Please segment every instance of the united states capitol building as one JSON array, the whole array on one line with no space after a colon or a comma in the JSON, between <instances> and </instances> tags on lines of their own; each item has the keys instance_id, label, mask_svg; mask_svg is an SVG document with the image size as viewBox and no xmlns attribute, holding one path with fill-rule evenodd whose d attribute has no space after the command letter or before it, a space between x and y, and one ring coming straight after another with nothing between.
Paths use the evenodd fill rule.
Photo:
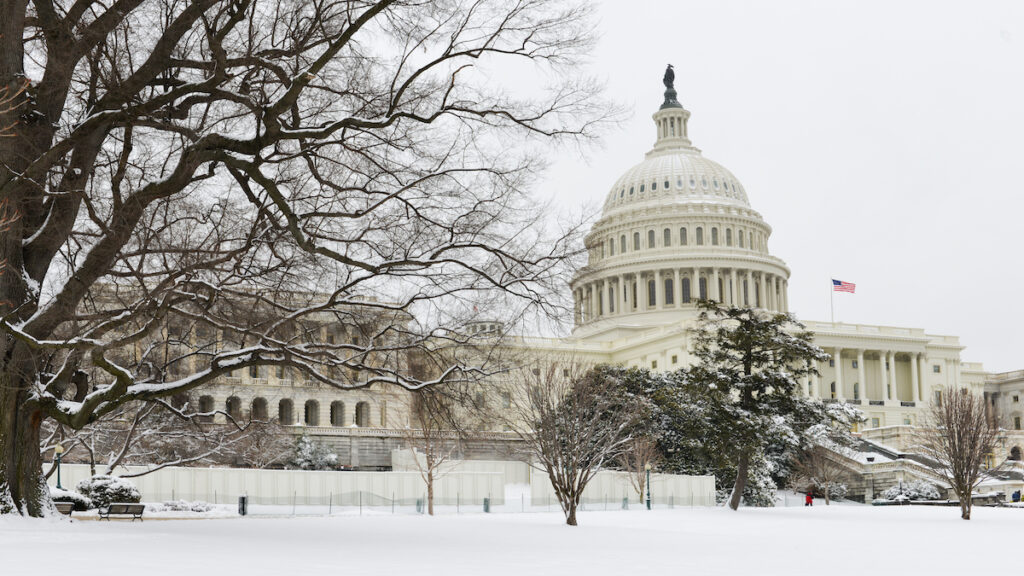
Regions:
<instances>
[{"instance_id":1,"label":"united states capitol building","mask_svg":"<svg viewBox=\"0 0 1024 576\"><path fill-rule=\"evenodd\" d=\"M726 167L705 157L692 141L688 128L691 113L680 104L668 73L663 103L653 116L655 142L639 163L627 169L608 190L601 216L584 239L589 260L569 282L574 302L574 330L565 338L514 338L506 344L536 357L557 355L585 363L606 363L665 372L690 365L690 332L698 317L697 300L706 298L734 306L752 306L775 312L789 312L788 287L791 271L783 259L769 252L770 226L752 204L744 185ZM962 361L963 348L957 336L932 334L921 328L804 321L817 343L833 358L818 365L819 375L800 382L801 395L856 404L866 417L858 432L879 444L879 462L897 460L907 441L903 431L919 423L931 403L940 401L945 387L966 388L989 399L1008 430L1001 457L1020 459L1024 387L1024 371L996 374L986 373L980 364ZM341 391L273 377L255 370L231 383L205 388L203 401L243 412L248 405L334 445L342 462L354 467L389 467L390 450L396 447L398 430L409 426L407 392L379 389ZM498 429L482 434L481 441L499 443L512 437ZM468 327L472 332L501 330L499 324L484 322ZM902 479L899 465L890 471Z\"/></svg>"}]
</instances>

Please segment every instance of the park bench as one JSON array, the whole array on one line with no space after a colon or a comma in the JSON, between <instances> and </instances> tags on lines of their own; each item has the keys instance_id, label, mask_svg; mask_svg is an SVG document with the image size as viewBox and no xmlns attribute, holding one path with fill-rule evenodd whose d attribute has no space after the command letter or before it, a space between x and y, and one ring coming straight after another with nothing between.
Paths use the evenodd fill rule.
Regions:
<instances>
[{"instance_id":1,"label":"park bench","mask_svg":"<svg viewBox=\"0 0 1024 576\"><path fill-rule=\"evenodd\" d=\"M145 506L144 504L130 503L112 503L104 507L99 508L98 513L101 520L106 518L109 522L111 516L131 516L133 523L136 518L142 521L142 517Z\"/></svg>"},{"instance_id":2,"label":"park bench","mask_svg":"<svg viewBox=\"0 0 1024 576\"><path fill-rule=\"evenodd\" d=\"M74 502L55 502L54 505L57 511L62 514L70 516L74 508Z\"/></svg>"}]
</instances>

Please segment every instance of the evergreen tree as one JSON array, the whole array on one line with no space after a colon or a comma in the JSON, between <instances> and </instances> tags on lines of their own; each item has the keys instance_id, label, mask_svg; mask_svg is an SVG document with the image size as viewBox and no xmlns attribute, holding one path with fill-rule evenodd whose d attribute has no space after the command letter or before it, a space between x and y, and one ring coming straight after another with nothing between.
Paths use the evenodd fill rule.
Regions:
<instances>
[{"instance_id":1,"label":"evergreen tree","mask_svg":"<svg viewBox=\"0 0 1024 576\"><path fill-rule=\"evenodd\" d=\"M828 429L828 412L821 403L802 399L797 394L798 379L814 372L813 361L828 359L828 355L811 341L812 336L792 314L767 312L748 308L724 307L713 301L702 301L698 327L694 330L693 351L698 362L686 372L683 387L694 401L691 405L705 423L704 449L716 453L719 458L735 463L736 478L728 504L734 510L738 508L757 458L768 453L800 445L807 432L819 433Z\"/></svg>"}]
</instances>

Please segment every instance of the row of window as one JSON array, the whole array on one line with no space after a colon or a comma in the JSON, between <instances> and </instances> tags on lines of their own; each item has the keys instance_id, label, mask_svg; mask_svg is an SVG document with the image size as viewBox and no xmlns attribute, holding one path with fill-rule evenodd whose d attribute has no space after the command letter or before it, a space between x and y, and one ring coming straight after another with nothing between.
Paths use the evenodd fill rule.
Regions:
<instances>
[{"instance_id":1,"label":"row of window","mask_svg":"<svg viewBox=\"0 0 1024 576\"><path fill-rule=\"evenodd\" d=\"M683 276L680 280L681 288L681 302L685 304L697 299L708 299L708 279L703 277L699 278L696 296L691 278ZM763 306L759 283L755 282L751 283L744 279L739 281L740 300L743 306ZM718 293L721 300L731 302L737 301L732 293L732 283L724 277L718 277ZM664 278L664 305L674 305L676 292L673 278ZM632 309L638 308L638 284L632 281L630 294L623 294L622 302L631 303ZM650 278L647 282L647 306L653 307L657 305L656 281ZM614 284L607 287L608 293L609 313L614 313L616 309L616 289ZM597 310L604 310L604 294L603 290L597 290Z\"/></svg>"},{"instance_id":2,"label":"row of window","mask_svg":"<svg viewBox=\"0 0 1024 576\"><path fill-rule=\"evenodd\" d=\"M277 420L282 425L296 425L294 402L288 398L278 401ZM320 426L320 406L318 401L310 399L304 405L302 424L309 426ZM333 401L330 405L330 425L337 427L346 426L345 403L341 401ZM364 400L356 404L354 424L358 427L369 427L371 423L370 404ZM254 420L269 420L268 402L265 398L257 397L252 402L249 417ZM242 402L236 395L227 399L225 403L225 412L232 418L238 420L243 419ZM212 396L200 396L199 401L199 412L209 414L215 412L215 402ZM381 423L386 422L386 404L381 404ZM212 416L203 416L208 421L212 421Z\"/></svg>"},{"instance_id":3,"label":"row of window","mask_svg":"<svg viewBox=\"0 0 1024 576\"><path fill-rule=\"evenodd\" d=\"M703 174L699 181L700 189L707 190L724 191L728 197L740 198L739 186L735 183L724 179L720 181L716 176L710 180ZM647 190L654 192L658 191L659 187L663 190L670 190L672 178L666 178L661 181L653 180L649 185L645 183L635 184L628 187L623 187L620 191L619 198L623 199L628 195L644 194ZM674 180L676 189L681 190L685 188L683 175L677 175ZM695 191L698 187L698 181L696 176L690 175L688 179L689 189Z\"/></svg>"},{"instance_id":4,"label":"row of window","mask_svg":"<svg viewBox=\"0 0 1024 576\"><path fill-rule=\"evenodd\" d=\"M673 230L665 227L662 232L662 239L660 247L656 244L657 236L655 230L647 230L646 246L642 246L640 232L633 232L631 247L633 251L638 251L644 248L671 247L674 242L681 246L686 246L692 243L701 247L707 242L713 246L724 245L728 247L736 246L743 248L757 249L763 244L760 234L756 235L751 231L737 230L726 228L720 233L719 227L711 227L707 236L704 227L698 226L692 230L692 239L691 232L685 227L678 228L678 236L673 236ZM617 246L614 238L610 238L607 242L600 245L600 258L606 257L605 245L609 256L614 256L617 252L621 254L627 252L627 236L623 234L619 237Z\"/></svg>"}]
</instances>

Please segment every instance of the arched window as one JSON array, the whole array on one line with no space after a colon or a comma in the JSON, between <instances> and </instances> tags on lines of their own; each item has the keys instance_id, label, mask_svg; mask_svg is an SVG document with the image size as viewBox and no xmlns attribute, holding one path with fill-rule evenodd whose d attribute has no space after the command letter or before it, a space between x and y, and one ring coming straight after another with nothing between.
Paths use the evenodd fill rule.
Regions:
<instances>
[{"instance_id":1,"label":"arched window","mask_svg":"<svg viewBox=\"0 0 1024 576\"><path fill-rule=\"evenodd\" d=\"M717 227L713 227L711 230L711 241L712 245L717 245L719 244L719 240L718 229Z\"/></svg>"},{"instance_id":2,"label":"arched window","mask_svg":"<svg viewBox=\"0 0 1024 576\"><path fill-rule=\"evenodd\" d=\"M689 278L681 278L682 303L690 303L692 298L691 297L691 282Z\"/></svg>"},{"instance_id":3,"label":"arched window","mask_svg":"<svg viewBox=\"0 0 1024 576\"><path fill-rule=\"evenodd\" d=\"M654 280L648 280L647 284L648 288L648 305L652 307L656 305L656 284Z\"/></svg>"},{"instance_id":4,"label":"arched window","mask_svg":"<svg viewBox=\"0 0 1024 576\"><path fill-rule=\"evenodd\" d=\"M652 182L651 190L653 191L657 190L657 182L655 181L656 182Z\"/></svg>"},{"instance_id":5,"label":"arched window","mask_svg":"<svg viewBox=\"0 0 1024 576\"><path fill-rule=\"evenodd\" d=\"M609 242L609 251L611 256L615 256L615 244L614 239L610 239Z\"/></svg>"},{"instance_id":6,"label":"arched window","mask_svg":"<svg viewBox=\"0 0 1024 576\"><path fill-rule=\"evenodd\" d=\"M633 237L633 250L635 251L640 250L640 236L639 232L634 232Z\"/></svg>"},{"instance_id":7,"label":"arched window","mask_svg":"<svg viewBox=\"0 0 1024 576\"><path fill-rule=\"evenodd\" d=\"M688 244L687 234L687 230L684 226L683 228L680 228L680 246L684 246Z\"/></svg>"},{"instance_id":8,"label":"arched window","mask_svg":"<svg viewBox=\"0 0 1024 576\"><path fill-rule=\"evenodd\" d=\"M1009 460L1016 461L1021 461L1021 449L1018 445L1011 448L1010 453Z\"/></svg>"},{"instance_id":9,"label":"arched window","mask_svg":"<svg viewBox=\"0 0 1024 576\"><path fill-rule=\"evenodd\" d=\"M625 235L621 235L623 236L620 236L620 253L625 253L626 251L626 239Z\"/></svg>"},{"instance_id":10,"label":"arched window","mask_svg":"<svg viewBox=\"0 0 1024 576\"><path fill-rule=\"evenodd\" d=\"M339 401L333 401L330 406L330 425L337 427L344 426L344 410L345 406L343 402Z\"/></svg>"},{"instance_id":11,"label":"arched window","mask_svg":"<svg viewBox=\"0 0 1024 576\"><path fill-rule=\"evenodd\" d=\"M225 406L226 411L229 416L234 419L240 419L242 416L241 405L241 401L237 396L232 396L227 399Z\"/></svg>"},{"instance_id":12,"label":"arched window","mask_svg":"<svg viewBox=\"0 0 1024 576\"><path fill-rule=\"evenodd\" d=\"M733 245L732 234L732 230L731 228L727 228L725 232L726 236L726 245L731 247Z\"/></svg>"},{"instance_id":13,"label":"arched window","mask_svg":"<svg viewBox=\"0 0 1024 576\"><path fill-rule=\"evenodd\" d=\"M370 427L370 407L368 402L363 401L356 404L356 426L361 427Z\"/></svg>"},{"instance_id":14,"label":"arched window","mask_svg":"<svg viewBox=\"0 0 1024 576\"><path fill-rule=\"evenodd\" d=\"M609 285L608 289L609 313L615 313L615 301L616 303L615 296L614 287Z\"/></svg>"},{"instance_id":15,"label":"arched window","mask_svg":"<svg viewBox=\"0 0 1024 576\"><path fill-rule=\"evenodd\" d=\"M742 231L738 231L737 237L738 241L738 246L741 248L745 247L744 246L744 235Z\"/></svg>"},{"instance_id":16,"label":"arched window","mask_svg":"<svg viewBox=\"0 0 1024 576\"><path fill-rule=\"evenodd\" d=\"M304 423L308 426L319 426L319 403L315 400L306 400L304 407Z\"/></svg>"},{"instance_id":17,"label":"arched window","mask_svg":"<svg viewBox=\"0 0 1024 576\"><path fill-rule=\"evenodd\" d=\"M836 384L833 380L830 385L830 390L831 398L836 398Z\"/></svg>"},{"instance_id":18,"label":"arched window","mask_svg":"<svg viewBox=\"0 0 1024 576\"><path fill-rule=\"evenodd\" d=\"M671 231L668 227L663 230L663 246L667 247L671 246Z\"/></svg>"},{"instance_id":19,"label":"arched window","mask_svg":"<svg viewBox=\"0 0 1024 576\"><path fill-rule=\"evenodd\" d=\"M699 283L699 295L700 299L707 299L707 278L700 278Z\"/></svg>"},{"instance_id":20,"label":"arched window","mask_svg":"<svg viewBox=\"0 0 1024 576\"><path fill-rule=\"evenodd\" d=\"M648 248L655 248L655 231L653 230L649 230L648 233Z\"/></svg>"},{"instance_id":21,"label":"arched window","mask_svg":"<svg viewBox=\"0 0 1024 576\"><path fill-rule=\"evenodd\" d=\"M294 405L292 399L283 399L279 401L278 418L280 425L294 425Z\"/></svg>"},{"instance_id":22,"label":"arched window","mask_svg":"<svg viewBox=\"0 0 1024 576\"><path fill-rule=\"evenodd\" d=\"M854 383L853 388L853 399L855 400L859 400L860 398L859 387L859 383Z\"/></svg>"},{"instance_id":23,"label":"arched window","mask_svg":"<svg viewBox=\"0 0 1024 576\"><path fill-rule=\"evenodd\" d=\"M703 228L701 227L697 227L695 232L696 238L696 244L699 245L703 245Z\"/></svg>"},{"instance_id":24,"label":"arched window","mask_svg":"<svg viewBox=\"0 0 1024 576\"><path fill-rule=\"evenodd\" d=\"M251 418L255 420L261 420L266 421L268 418L268 404L266 398L258 397L253 400L251 407Z\"/></svg>"},{"instance_id":25,"label":"arched window","mask_svg":"<svg viewBox=\"0 0 1024 576\"><path fill-rule=\"evenodd\" d=\"M753 250L755 249L754 237L752 232L748 232L748 244L750 249Z\"/></svg>"},{"instance_id":26,"label":"arched window","mask_svg":"<svg viewBox=\"0 0 1024 576\"><path fill-rule=\"evenodd\" d=\"M667 278L664 280L665 300L665 304L668 305L674 304L674 283L672 278Z\"/></svg>"},{"instance_id":27,"label":"arched window","mask_svg":"<svg viewBox=\"0 0 1024 576\"><path fill-rule=\"evenodd\" d=\"M204 395L199 398L199 412L212 412L214 409L214 400L212 396Z\"/></svg>"}]
</instances>

